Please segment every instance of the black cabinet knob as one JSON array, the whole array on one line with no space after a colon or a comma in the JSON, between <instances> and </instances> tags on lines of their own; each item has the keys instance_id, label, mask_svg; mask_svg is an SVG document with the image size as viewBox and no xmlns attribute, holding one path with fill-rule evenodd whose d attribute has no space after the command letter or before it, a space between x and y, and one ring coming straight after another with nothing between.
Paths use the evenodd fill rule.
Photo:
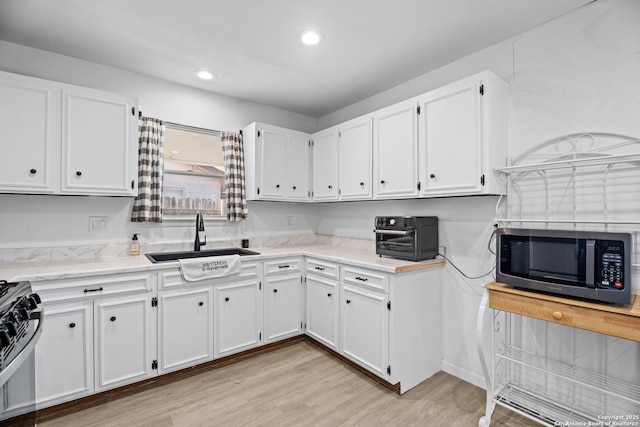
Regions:
<instances>
[{"instance_id":1,"label":"black cabinet knob","mask_svg":"<svg viewBox=\"0 0 640 427\"><path fill-rule=\"evenodd\" d=\"M364 182L360 182L360 186L364 186L366 184Z\"/></svg>"},{"instance_id":2,"label":"black cabinet knob","mask_svg":"<svg viewBox=\"0 0 640 427\"><path fill-rule=\"evenodd\" d=\"M225 301L229 302L228 301L231 299L229 297L225 297Z\"/></svg>"},{"instance_id":3,"label":"black cabinet knob","mask_svg":"<svg viewBox=\"0 0 640 427\"><path fill-rule=\"evenodd\" d=\"M37 172L37 170L35 169L30 169L30 173L32 174L36 174Z\"/></svg>"},{"instance_id":4,"label":"black cabinet knob","mask_svg":"<svg viewBox=\"0 0 640 427\"><path fill-rule=\"evenodd\" d=\"M330 297L332 296L332 293L328 293L327 296Z\"/></svg>"},{"instance_id":5,"label":"black cabinet knob","mask_svg":"<svg viewBox=\"0 0 640 427\"><path fill-rule=\"evenodd\" d=\"M296 190L296 186L293 186L292 189L295 190Z\"/></svg>"},{"instance_id":6,"label":"black cabinet knob","mask_svg":"<svg viewBox=\"0 0 640 427\"><path fill-rule=\"evenodd\" d=\"M381 180L380 182L381 184L385 184L385 180Z\"/></svg>"},{"instance_id":7,"label":"black cabinet knob","mask_svg":"<svg viewBox=\"0 0 640 427\"><path fill-rule=\"evenodd\" d=\"M276 289L274 289L273 292L276 293L279 291Z\"/></svg>"},{"instance_id":8,"label":"black cabinet knob","mask_svg":"<svg viewBox=\"0 0 640 427\"><path fill-rule=\"evenodd\" d=\"M76 327L76 323L73 322L69 324L70 329L71 328L75 328Z\"/></svg>"},{"instance_id":9,"label":"black cabinet knob","mask_svg":"<svg viewBox=\"0 0 640 427\"><path fill-rule=\"evenodd\" d=\"M435 174L430 174L430 178L432 179L435 178Z\"/></svg>"},{"instance_id":10,"label":"black cabinet knob","mask_svg":"<svg viewBox=\"0 0 640 427\"><path fill-rule=\"evenodd\" d=\"M279 189L280 187L279 183L278 185L277 183L276 188Z\"/></svg>"},{"instance_id":11,"label":"black cabinet knob","mask_svg":"<svg viewBox=\"0 0 640 427\"><path fill-rule=\"evenodd\" d=\"M351 303L351 300L346 300L346 303L349 304Z\"/></svg>"},{"instance_id":12,"label":"black cabinet knob","mask_svg":"<svg viewBox=\"0 0 640 427\"><path fill-rule=\"evenodd\" d=\"M116 320L116 317L115 316L111 316L110 318L110 322L111 320L112 322Z\"/></svg>"},{"instance_id":13,"label":"black cabinet knob","mask_svg":"<svg viewBox=\"0 0 640 427\"><path fill-rule=\"evenodd\" d=\"M327 186L329 187L327 188L332 189L332 186L330 185Z\"/></svg>"},{"instance_id":14,"label":"black cabinet knob","mask_svg":"<svg viewBox=\"0 0 640 427\"><path fill-rule=\"evenodd\" d=\"M76 176L81 176L82 174L82 172L80 171L76 171Z\"/></svg>"},{"instance_id":15,"label":"black cabinet knob","mask_svg":"<svg viewBox=\"0 0 640 427\"><path fill-rule=\"evenodd\" d=\"M199 306L203 306L204 304L202 301L198 303Z\"/></svg>"}]
</instances>

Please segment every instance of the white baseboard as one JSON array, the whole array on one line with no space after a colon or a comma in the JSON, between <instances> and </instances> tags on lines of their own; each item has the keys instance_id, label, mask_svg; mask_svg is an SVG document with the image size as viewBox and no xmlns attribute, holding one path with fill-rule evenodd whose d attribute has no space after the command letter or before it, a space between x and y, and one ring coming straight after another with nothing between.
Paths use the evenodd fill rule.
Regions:
<instances>
[{"instance_id":1,"label":"white baseboard","mask_svg":"<svg viewBox=\"0 0 640 427\"><path fill-rule=\"evenodd\" d=\"M442 370L447 373L457 377L476 386L486 390L485 384L485 380L484 376L475 373L445 361L442 361Z\"/></svg>"}]
</instances>

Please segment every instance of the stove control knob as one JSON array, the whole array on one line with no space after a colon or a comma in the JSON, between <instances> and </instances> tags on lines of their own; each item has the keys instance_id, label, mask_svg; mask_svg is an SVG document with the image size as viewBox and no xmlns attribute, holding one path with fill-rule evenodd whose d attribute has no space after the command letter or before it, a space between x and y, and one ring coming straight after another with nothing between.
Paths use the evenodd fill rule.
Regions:
<instances>
[{"instance_id":1,"label":"stove control knob","mask_svg":"<svg viewBox=\"0 0 640 427\"><path fill-rule=\"evenodd\" d=\"M0 348L6 347L10 345L11 343L11 339L9 335L6 331L2 330L0 330Z\"/></svg>"},{"instance_id":2,"label":"stove control knob","mask_svg":"<svg viewBox=\"0 0 640 427\"><path fill-rule=\"evenodd\" d=\"M8 316L9 321L14 322L14 323L18 321L19 321L19 319L15 312L13 312L13 311L9 313Z\"/></svg>"},{"instance_id":3,"label":"stove control knob","mask_svg":"<svg viewBox=\"0 0 640 427\"><path fill-rule=\"evenodd\" d=\"M32 297L30 297L25 300L25 305L28 310L34 310L37 308L37 304L36 300Z\"/></svg>"},{"instance_id":4,"label":"stove control knob","mask_svg":"<svg viewBox=\"0 0 640 427\"><path fill-rule=\"evenodd\" d=\"M29 318L29 313L27 309L23 307L22 307L18 309L18 314L22 321L23 320L28 320Z\"/></svg>"},{"instance_id":5,"label":"stove control knob","mask_svg":"<svg viewBox=\"0 0 640 427\"><path fill-rule=\"evenodd\" d=\"M5 322L3 325L5 329L9 336L16 336L17 334L17 330L14 323L12 322Z\"/></svg>"},{"instance_id":6,"label":"stove control knob","mask_svg":"<svg viewBox=\"0 0 640 427\"><path fill-rule=\"evenodd\" d=\"M29 297L34 299L37 304L41 304L41 299L39 295L35 293L34 293L29 296Z\"/></svg>"}]
</instances>

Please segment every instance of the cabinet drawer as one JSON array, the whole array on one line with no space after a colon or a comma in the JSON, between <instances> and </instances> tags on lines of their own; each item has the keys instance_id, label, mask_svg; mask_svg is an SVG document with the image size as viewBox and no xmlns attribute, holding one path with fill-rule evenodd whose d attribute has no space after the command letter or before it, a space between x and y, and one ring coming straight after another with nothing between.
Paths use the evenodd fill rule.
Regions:
<instances>
[{"instance_id":1,"label":"cabinet drawer","mask_svg":"<svg viewBox=\"0 0 640 427\"><path fill-rule=\"evenodd\" d=\"M370 270L348 267L343 267L343 282L366 287L387 293L388 291L388 280L387 275Z\"/></svg>"},{"instance_id":2,"label":"cabinet drawer","mask_svg":"<svg viewBox=\"0 0 640 427\"><path fill-rule=\"evenodd\" d=\"M260 274L260 264L257 262L242 262L240 272L229 276L225 276L217 278L213 278L195 282L188 282L183 279L179 268L172 270L163 271L158 273L158 284L159 290L167 289L171 289L182 286L196 285L200 285L208 283L214 284L221 283L225 283L231 280L243 279L247 278L256 277Z\"/></svg>"},{"instance_id":3,"label":"cabinet drawer","mask_svg":"<svg viewBox=\"0 0 640 427\"><path fill-rule=\"evenodd\" d=\"M270 261L266 261L264 264L264 269L265 275L274 274L285 272L296 271L301 271L302 267L302 262L300 258L285 258L280 260Z\"/></svg>"},{"instance_id":4,"label":"cabinet drawer","mask_svg":"<svg viewBox=\"0 0 640 427\"><path fill-rule=\"evenodd\" d=\"M321 276L337 280L339 280L339 268L338 264L333 263L310 258L306 260L307 273Z\"/></svg>"},{"instance_id":5,"label":"cabinet drawer","mask_svg":"<svg viewBox=\"0 0 640 427\"><path fill-rule=\"evenodd\" d=\"M74 279L65 279L37 282L32 282L33 290L40 296L44 302L48 303L87 298L92 298L110 296L115 296L139 292L150 292L154 287L155 274L150 272L129 274L97 276Z\"/></svg>"}]
</instances>

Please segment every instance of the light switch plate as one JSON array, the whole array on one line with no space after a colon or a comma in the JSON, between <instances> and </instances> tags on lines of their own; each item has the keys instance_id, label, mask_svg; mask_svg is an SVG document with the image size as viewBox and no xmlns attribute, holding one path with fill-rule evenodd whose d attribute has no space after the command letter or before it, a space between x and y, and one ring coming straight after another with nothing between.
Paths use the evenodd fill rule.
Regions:
<instances>
[{"instance_id":1,"label":"light switch plate","mask_svg":"<svg viewBox=\"0 0 640 427\"><path fill-rule=\"evenodd\" d=\"M89 232L98 232L106 230L108 217L106 216L89 216Z\"/></svg>"}]
</instances>

